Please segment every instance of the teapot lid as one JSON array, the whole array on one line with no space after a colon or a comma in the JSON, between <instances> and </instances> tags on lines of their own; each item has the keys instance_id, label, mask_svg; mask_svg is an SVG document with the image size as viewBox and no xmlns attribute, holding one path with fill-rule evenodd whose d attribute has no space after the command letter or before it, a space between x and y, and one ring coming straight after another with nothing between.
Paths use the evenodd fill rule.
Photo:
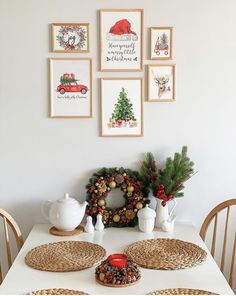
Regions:
<instances>
[{"instance_id":1,"label":"teapot lid","mask_svg":"<svg viewBox=\"0 0 236 296\"><path fill-rule=\"evenodd\" d=\"M69 204L73 203L77 203L77 202L74 198L70 197L68 193L65 193L64 197L58 200L58 202L63 203L68 203L66 204L71 203Z\"/></svg>"},{"instance_id":2,"label":"teapot lid","mask_svg":"<svg viewBox=\"0 0 236 296\"><path fill-rule=\"evenodd\" d=\"M147 219L150 218L154 218L156 216L156 212L152 209L148 207L148 204L145 206L146 207L138 211L138 214L137 214L139 218Z\"/></svg>"}]
</instances>

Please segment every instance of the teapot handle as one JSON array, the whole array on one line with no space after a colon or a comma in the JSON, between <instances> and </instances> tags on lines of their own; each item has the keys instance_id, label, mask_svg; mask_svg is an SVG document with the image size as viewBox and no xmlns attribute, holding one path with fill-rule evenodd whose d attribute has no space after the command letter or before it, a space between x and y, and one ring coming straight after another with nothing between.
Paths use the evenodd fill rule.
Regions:
<instances>
[{"instance_id":1,"label":"teapot handle","mask_svg":"<svg viewBox=\"0 0 236 296\"><path fill-rule=\"evenodd\" d=\"M50 220L49 217L49 211L51 204L52 206L52 201L50 200L43 202L41 206L41 210L42 214L43 215L45 219L49 221Z\"/></svg>"}]
</instances>

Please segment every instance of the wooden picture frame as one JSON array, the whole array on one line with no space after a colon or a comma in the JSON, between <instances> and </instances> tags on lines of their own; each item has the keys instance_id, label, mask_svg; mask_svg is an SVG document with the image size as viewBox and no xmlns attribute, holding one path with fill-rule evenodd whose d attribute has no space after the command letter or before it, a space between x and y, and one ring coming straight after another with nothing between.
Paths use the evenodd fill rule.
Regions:
<instances>
[{"instance_id":1,"label":"wooden picture frame","mask_svg":"<svg viewBox=\"0 0 236 296\"><path fill-rule=\"evenodd\" d=\"M137 78L101 78L101 127L102 131L101 135L104 137L143 137L143 78ZM121 109L125 110L125 114L122 110L122 116L120 113Z\"/></svg>"},{"instance_id":2,"label":"wooden picture frame","mask_svg":"<svg viewBox=\"0 0 236 296\"><path fill-rule=\"evenodd\" d=\"M150 59L153 60L170 60L172 59L173 43L173 27L151 27L150 30Z\"/></svg>"},{"instance_id":3,"label":"wooden picture frame","mask_svg":"<svg viewBox=\"0 0 236 296\"><path fill-rule=\"evenodd\" d=\"M175 93L175 71L176 69L175 64L154 64L152 65L148 65L148 96L147 101L152 102L172 102L176 100Z\"/></svg>"},{"instance_id":4,"label":"wooden picture frame","mask_svg":"<svg viewBox=\"0 0 236 296\"><path fill-rule=\"evenodd\" d=\"M50 58L50 115L48 115L52 118L90 118L93 116L92 111L92 58Z\"/></svg>"},{"instance_id":5,"label":"wooden picture frame","mask_svg":"<svg viewBox=\"0 0 236 296\"><path fill-rule=\"evenodd\" d=\"M143 9L101 9L100 14L100 70L110 72L118 72L143 71Z\"/></svg>"},{"instance_id":6,"label":"wooden picture frame","mask_svg":"<svg viewBox=\"0 0 236 296\"><path fill-rule=\"evenodd\" d=\"M90 52L90 48L89 23L53 23L51 24L52 44L52 51L55 52L60 52L81 53L86 53Z\"/></svg>"}]
</instances>

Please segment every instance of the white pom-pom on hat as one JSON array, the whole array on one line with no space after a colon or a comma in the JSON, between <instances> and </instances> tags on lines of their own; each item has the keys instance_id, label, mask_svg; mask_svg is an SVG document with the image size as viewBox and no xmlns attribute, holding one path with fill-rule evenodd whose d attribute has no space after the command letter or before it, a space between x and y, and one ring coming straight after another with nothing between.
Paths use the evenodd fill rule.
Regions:
<instances>
[{"instance_id":1,"label":"white pom-pom on hat","mask_svg":"<svg viewBox=\"0 0 236 296\"><path fill-rule=\"evenodd\" d=\"M132 39L133 41L137 41L138 40L138 36L136 35L132 35Z\"/></svg>"}]
</instances>

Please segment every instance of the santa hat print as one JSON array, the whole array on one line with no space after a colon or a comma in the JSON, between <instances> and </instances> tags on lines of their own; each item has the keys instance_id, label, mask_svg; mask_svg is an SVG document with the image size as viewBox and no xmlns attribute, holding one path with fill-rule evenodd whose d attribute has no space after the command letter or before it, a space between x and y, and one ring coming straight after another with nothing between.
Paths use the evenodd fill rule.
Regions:
<instances>
[{"instance_id":1,"label":"santa hat print","mask_svg":"<svg viewBox=\"0 0 236 296\"><path fill-rule=\"evenodd\" d=\"M131 30L131 26L130 22L126 19L123 19L118 21L110 28L109 33L107 33L107 35L106 39L112 41L129 41L131 40L136 41L138 38L137 34L133 31Z\"/></svg>"}]
</instances>

